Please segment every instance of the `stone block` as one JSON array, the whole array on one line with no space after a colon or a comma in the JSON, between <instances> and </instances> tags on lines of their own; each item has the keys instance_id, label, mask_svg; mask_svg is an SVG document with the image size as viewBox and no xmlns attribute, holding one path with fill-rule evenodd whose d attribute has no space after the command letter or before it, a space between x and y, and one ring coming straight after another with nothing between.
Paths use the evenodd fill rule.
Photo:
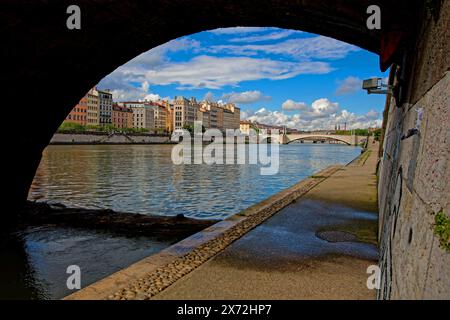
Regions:
<instances>
[{"instance_id":1,"label":"stone block","mask_svg":"<svg viewBox=\"0 0 450 320\"><path fill-rule=\"evenodd\" d=\"M434 240L433 226L434 220L433 214L428 210L426 205L416 196L405 191L397 222L397 232L393 239L392 244L393 290L392 289L391 299L422 299L427 281L428 267L433 246Z\"/></svg>"},{"instance_id":2,"label":"stone block","mask_svg":"<svg viewBox=\"0 0 450 320\"><path fill-rule=\"evenodd\" d=\"M448 169L448 161L450 154L449 144L450 140L450 72L447 72L445 77L430 90L424 98L419 101L417 105L425 109L421 132L421 149L417 160L416 179L414 187L420 198L424 199L433 209L436 212L445 206L448 199L450 175Z\"/></svg>"}]
</instances>

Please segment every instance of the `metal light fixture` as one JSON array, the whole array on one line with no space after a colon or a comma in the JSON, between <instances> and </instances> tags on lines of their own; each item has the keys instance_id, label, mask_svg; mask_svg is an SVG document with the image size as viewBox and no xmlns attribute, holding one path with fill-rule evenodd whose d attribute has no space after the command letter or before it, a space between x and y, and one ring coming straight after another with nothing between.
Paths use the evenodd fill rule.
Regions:
<instances>
[{"instance_id":1,"label":"metal light fixture","mask_svg":"<svg viewBox=\"0 0 450 320\"><path fill-rule=\"evenodd\" d=\"M382 78L372 78L370 79L364 80L363 83L362 88L367 91L368 94L392 94L392 86L385 84L382 82Z\"/></svg>"}]
</instances>

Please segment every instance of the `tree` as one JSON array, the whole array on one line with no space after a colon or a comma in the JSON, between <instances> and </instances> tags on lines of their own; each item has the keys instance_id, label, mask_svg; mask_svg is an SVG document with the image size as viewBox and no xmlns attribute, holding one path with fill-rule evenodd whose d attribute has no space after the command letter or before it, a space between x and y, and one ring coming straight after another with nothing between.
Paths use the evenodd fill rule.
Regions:
<instances>
[{"instance_id":1,"label":"tree","mask_svg":"<svg viewBox=\"0 0 450 320\"><path fill-rule=\"evenodd\" d=\"M186 130L192 135L194 132L194 126L190 124L187 124L183 125L182 129Z\"/></svg>"},{"instance_id":2,"label":"tree","mask_svg":"<svg viewBox=\"0 0 450 320\"><path fill-rule=\"evenodd\" d=\"M120 129L116 128L114 125L110 124L105 124L101 129L102 131L110 133L116 131L120 131Z\"/></svg>"},{"instance_id":3,"label":"tree","mask_svg":"<svg viewBox=\"0 0 450 320\"><path fill-rule=\"evenodd\" d=\"M79 131L85 131L86 129L86 127L82 125L77 123L64 121L60 126L57 131L58 132L62 132Z\"/></svg>"},{"instance_id":4,"label":"tree","mask_svg":"<svg viewBox=\"0 0 450 320\"><path fill-rule=\"evenodd\" d=\"M374 140L376 141L380 141L382 131L381 127L380 129L376 129L373 134L374 136Z\"/></svg>"},{"instance_id":5,"label":"tree","mask_svg":"<svg viewBox=\"0 0 450 320\"><path fill-rule=\"evenodd\" d=\"M98 132L102 131L102 127L98 125L87 125L86 128L89 131L94 131Z\"/></svg>"}]
</instances>

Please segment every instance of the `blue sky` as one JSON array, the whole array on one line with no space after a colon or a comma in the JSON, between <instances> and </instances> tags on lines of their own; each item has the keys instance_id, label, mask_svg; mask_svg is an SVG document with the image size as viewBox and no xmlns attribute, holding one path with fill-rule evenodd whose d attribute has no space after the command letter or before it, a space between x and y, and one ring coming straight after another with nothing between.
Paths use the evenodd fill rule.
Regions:
<instances>
[{"instance_id":1,"label":"blue sky","mask_svg":"<svg viewBox=\"0 0 450 320\"><path fill-rule=\"evenodd\" d=\"M179 95L201 99L207 98L224 102L235 102L242 110L242 118L272 124L283 124L300 129L325 129L333 127L335 123L346 123L349 128L364 127L380 125L385 99L385 95L369 95L361 89L361 80L375 76L386 78L388 73L380 73L378 65L378 56L357 47L329 38L299 31L271 28L247 27L238 27L207 31L175 39L140 55L114 71L100 82L99 87L112 89L115 101L169 98Z\"/></svg>"}]
</instances>

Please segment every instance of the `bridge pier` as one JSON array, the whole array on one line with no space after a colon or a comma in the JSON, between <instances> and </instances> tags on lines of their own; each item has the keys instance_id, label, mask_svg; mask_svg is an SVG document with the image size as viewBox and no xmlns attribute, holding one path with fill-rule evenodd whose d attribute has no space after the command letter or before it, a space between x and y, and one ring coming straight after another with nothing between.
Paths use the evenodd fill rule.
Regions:
<instances>
[{"instance_id":1,"label":"bridge pier","mask_svg":"<svg viewBox=\"0 0 450 320\"><path fill-rule=\"evenodd\" d=\"M281 135L279 143L282 144L288 144L289 142L289 140L286 134L285 133Z\"/></svg>"},{"instance_id":2,"label":"bridge pier","mask_svg":"<svg viewBox=\"0 0 450 320\"><path fill-rule=\"evenodd\" d=\"M351 136L352 146L357 146L358 144L358 136L354 135Z\"/></svg>"}]
</instances>

